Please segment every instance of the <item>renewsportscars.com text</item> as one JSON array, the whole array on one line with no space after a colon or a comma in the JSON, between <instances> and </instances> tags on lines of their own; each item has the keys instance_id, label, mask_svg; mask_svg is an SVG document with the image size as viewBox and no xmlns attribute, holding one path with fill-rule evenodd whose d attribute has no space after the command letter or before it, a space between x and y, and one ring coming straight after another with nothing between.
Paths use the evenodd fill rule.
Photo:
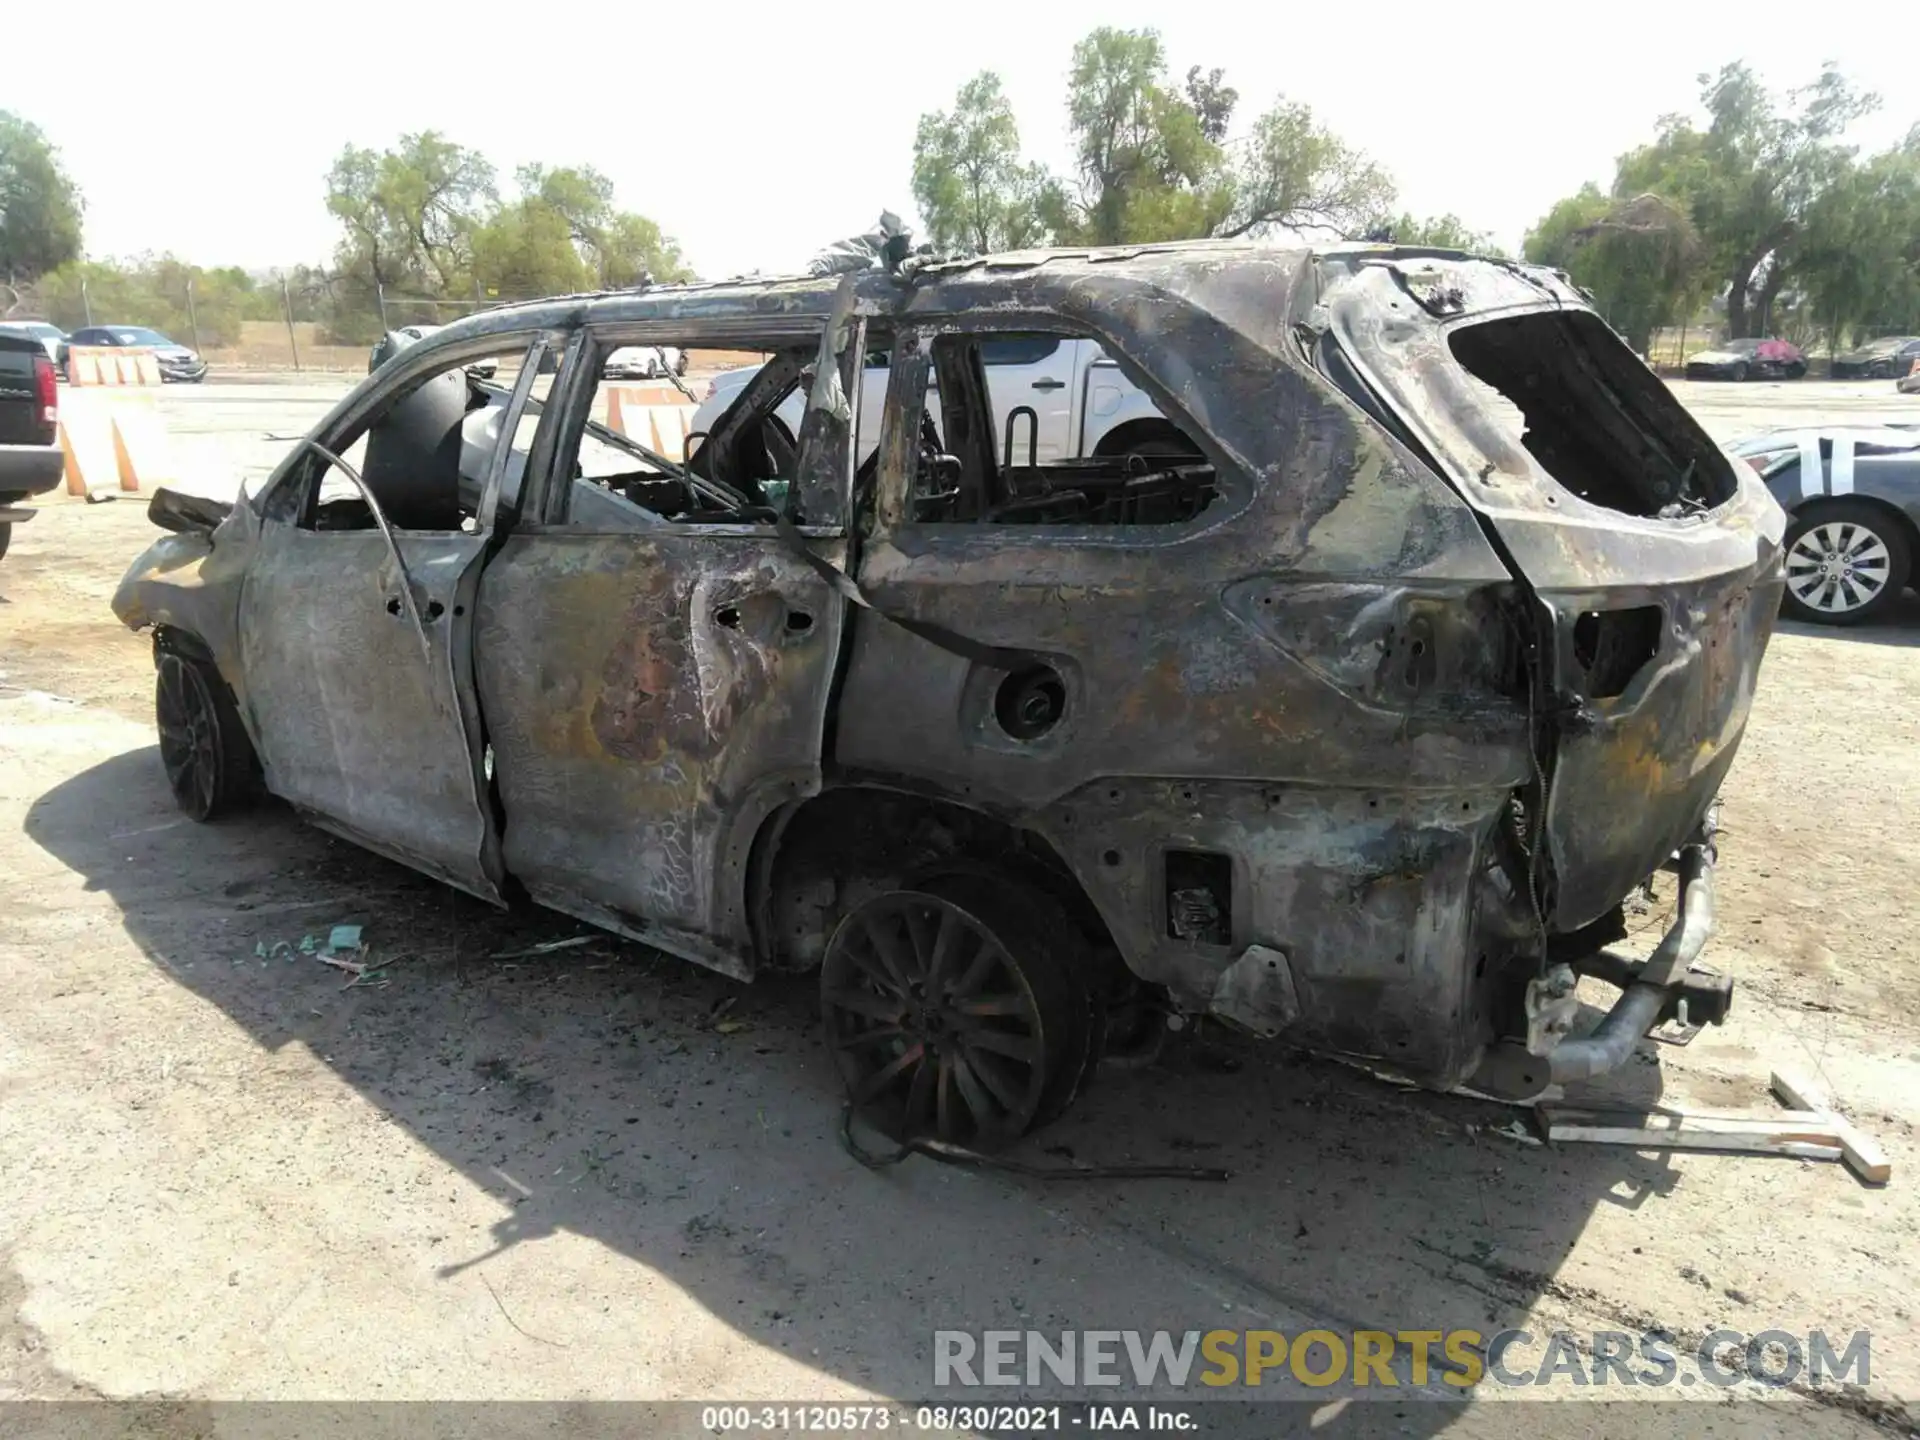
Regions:
<instances>
[{"instance_id":1,"label":"renewsportscars.com text","mask_svg":"<svg viewBox=\"0 0 1920 1440\"><path fill-rule=\"evenodd\" d=\"M1313 1329L1290 1334L1272 1330L1154 1331L1090 1330L1053 1332L1003 1330L934 1332L933 1382L936 1389L990 1387L1164 1387L1201 1393L1275 1385L1393 1389L1430 1387L1647 1387L1660 1389L1866 1385L1871 1377L1871 1336L1863 1330L1836 1337L1817 1329L1801 1335L1777 1329L1750 1333L1716 1329L1690 1345L1665 1332L1594 1331L1354 1330Z\"/></svg>"}]
</instances>

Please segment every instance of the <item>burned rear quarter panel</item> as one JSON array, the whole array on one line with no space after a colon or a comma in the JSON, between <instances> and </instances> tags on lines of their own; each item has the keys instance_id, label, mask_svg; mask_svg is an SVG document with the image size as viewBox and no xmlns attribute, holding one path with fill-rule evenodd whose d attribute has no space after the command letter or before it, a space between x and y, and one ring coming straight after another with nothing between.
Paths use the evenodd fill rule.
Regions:
<instances>
[{"instance_id":1,"label":"burned rear quarter panel","mask_svg":"<svg viewBox=\"0 0 1920 1440\"><path fill-rule=\"evenodd\" d=\"M847 771L896 777L1007 816L1043 835L1076 872L1133 970L1204 1009L1233 958L1251 942L1277 947L1288 957L1300 1014L1276 994L1254 999L1304 1042L1380 1056L1425 1074L1461 1075L1477 1056L1471 950L1494 828L1508 794L1531 775L1524 705L1498 687L1504 631L1498 607L1510 577L1460 498L1294 356L1287 308L1299 257L1239 258L1231 268L1132 266L1124 283L1098 274L971 275L919 293L908 312L927 323L997 312L1013 325L1063 320L1090 333L1202 441L1221 469L1222 498L1188 526L1091 529L898 525L867 545L858 578L874 602L993 645L1046 655L1068 685L1066 719L1038 742L1013 741L992 718L996 673L860 614L834 735L836 762ZM1163 877L1169 848L1222 852L1235 866L1231 944L1199 945L1170 935Z\"/></svg>"}]
</instances>

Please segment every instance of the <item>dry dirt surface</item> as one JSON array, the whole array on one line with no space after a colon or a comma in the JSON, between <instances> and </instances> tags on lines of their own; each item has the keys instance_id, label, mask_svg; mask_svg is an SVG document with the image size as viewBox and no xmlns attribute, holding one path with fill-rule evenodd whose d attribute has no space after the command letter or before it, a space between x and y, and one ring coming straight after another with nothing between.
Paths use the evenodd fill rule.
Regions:
<instances>
[{"instance_id":1,"label":"dry dirt surface","mask_svg":"<svg viewBox=\"0 0 1920 1440\"><path fill-rule=\"evenodd\" d=\"M1725 794L1720 931L1706 959L1739 977L1730 1023L1632 1062L1602 1093L1728 1107L1764 1106L1770 1068L1817 1077L1893 1159L1893 1184L1869 1190L1833 1163L1522 1144L1496 1133L1516 1112L1467 1098L1421 1094L1270 1047L1177 1043L1152 1067L1104 1073L1068 1116L1019 1152L1035 1164L1156 1160L1227 1166L1231 1182L1059 1183L910 1162L880 1173L861 1169L837 1144L840 1101L806 981L743 986L540 912L500 914L307 827L276 806L208 827L175 812L154 745L150 648L108 612L113 585L153 532L140 504L53 503L15 535L0 586L0 1398L142 1398L154 1434L201 1433L203 1402L243 1399L782 1399L928 1396L934 1328L1548 1329L1872 1333L1871 1381L1858 1391L1790 1389L1741 1413L1777 1434L1904 1433L1920 1415L1920 1244L1920 1010L1920 844L1920 603L1887 627L1849 633L1782 627L1767 661L1746 742ZM310 423L332 396L318 389L252 399L210 390L166 399L188 452L230 481L260 474L275 452L263 434ZM1619 1434L1618 1419L1573 1405L1357 1403L1322 1414L1325 1434ZM365 984L301 951L302 938L351 921L390 968ZM1720 434L1766 419L1768 394L1688 394ZM1722 1404L1664 1409L1661 1432L1730 1433ZM588 943L528 955L537 943L583 935Z\"/></svg>"}]
</instances>

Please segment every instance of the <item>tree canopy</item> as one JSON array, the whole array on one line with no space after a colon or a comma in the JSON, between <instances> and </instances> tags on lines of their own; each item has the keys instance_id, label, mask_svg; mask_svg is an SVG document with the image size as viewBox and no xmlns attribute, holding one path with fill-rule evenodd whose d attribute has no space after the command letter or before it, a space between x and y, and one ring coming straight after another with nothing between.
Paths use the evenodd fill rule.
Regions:
<instances>
[{"instance_id":1,"label":"tree canopy","mask_svg":"<svg viewBox=\"0 0 1920 1440\"><path fill-rule=\"evenodd\" d=\"M1658 120L1652 141L1620 157L1607 190L1591 183L1557 203L1526 237L1527 258L1559 265L1589 289L1613 322L1639 344L1656 327L1687 321L1709 300L1724 304L1728 332L1737 339L1785 329L1788 301L1802 332L1816 325L1834 342L1866 326L1920 327L1920 208L1920 130L1889 152L1862 161L1845 139L1852 124L1879 103L1828 65L1808 84L1780 95L1768 90L1747 65L1735 63L1700 78L1700 116L1668 115Z\"/></svg>"},{"instance_id":2,"label":"tree canopy","mask_svg":"<svg viewBox=\"0 0 1920 1440\"><path fill-rule=\"evenodd\" d=\"M913 188L928 239L939 248L981 252L1038 243L1112 244L1292 231L1354 236L1393 202L1395 189L1383 171L1317 121L1307 106L1282 99L1236 134L1234 123L1240 97L1221 68L1189 67L1183 83L1175 83L1163 41L1155 30L1098 27L1072 53L1065 102L1074 166L1064 177L1022 158L1018 127L998 75L984 71L961 87L952 109L922 115L914 144Z\"/></svg>"},{"instance_id":3,"label":"tree canopy","mask_svg":"<svg viewBox=\"0 0 1920 1440\"><path fill-rule=\"evenodd\" d=\"M83 203L79 192L61 166L57 154L38 127L8 111L0 110L0 281L11 290L76 259L80 255ZM12 305L17 295L0 296L0 315Z\"/></svg>"},{"instance_id":4,"label":"tree canopy","mask_svg":"<svg viewBox=\"0 0 1920 1440\"><path fill-rule=\"evenodd\" d=\"M342 226L332 276L315 278L314 286L328 296L342 322L333 327L344 338L369 339L386 297L388 319L445 319L438 302L477 303L636 284L647 275L660 282L691 276L677 245L652 220L616 206L611 180L590 167L525 166L514 176L514 194L503 200L494 167L484 156L433 131L403 136L392 150L378 151L349 146L338 156L327 178L327 207Z\"/></svg>"}]
</instances>

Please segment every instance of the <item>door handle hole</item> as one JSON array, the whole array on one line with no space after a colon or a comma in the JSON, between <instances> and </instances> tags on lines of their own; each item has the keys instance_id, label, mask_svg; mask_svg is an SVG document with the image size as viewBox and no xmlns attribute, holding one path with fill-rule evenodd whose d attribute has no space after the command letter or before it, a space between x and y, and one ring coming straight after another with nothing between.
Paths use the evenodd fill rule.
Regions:
<instances>
[{"instance_id":1,"label":"door handle hole","mask_svg":"<svg viewBox=\"0 0 1920 1440\"><path fill-rule=\"evenodd\" d=\"M425 613L428 620L437 620L444 612L444 605L436 599L428 602Z\"/></svg>"},{"instance_id":2,"label":"door handle hole","mask_svg":"<svg viewBox=\"0 0 1920 1440\"><path fill-rule=\"evenodd\" d=\"M787 614L785 626L788 633L798 635L808 633L813 627L813 618L810 613L798 610L790 610Z\"/></svg>"},{"instance_id":3,"label":"door handle hole","mask_svg":"<svg viewBox=\"0 0 1920 1440\"><path fill-rule=\"evenodd\" d=\"M715 620L718 625L731 630L739 628L741 618L739 608L732 606L726 606L715 612Z\"/></svg>"},{"instance_id":4,"label":"door handle hole","mask_svg":"<svg viewBox=\"0 0 1920 1440\"><path fill-rule=\"evenodd\" d=\"M385 608L390 615L398 616L401 611L401 602L398 596L394 596L387 599Z\"/></svg>"}]
</instances>

